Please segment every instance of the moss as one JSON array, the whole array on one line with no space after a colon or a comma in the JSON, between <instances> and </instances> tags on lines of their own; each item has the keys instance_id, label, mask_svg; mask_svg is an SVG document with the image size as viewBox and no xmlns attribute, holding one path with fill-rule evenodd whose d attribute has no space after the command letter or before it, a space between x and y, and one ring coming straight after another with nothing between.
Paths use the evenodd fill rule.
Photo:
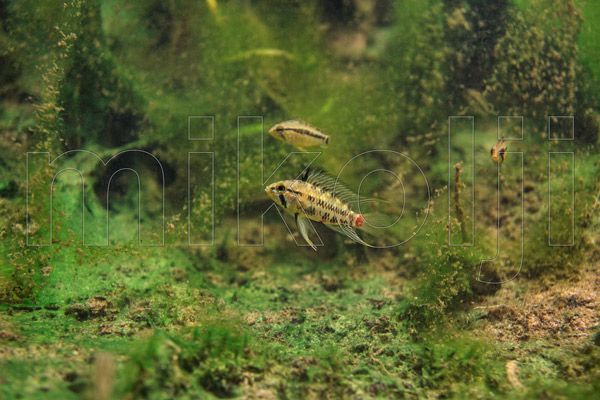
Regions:
<instances>
[{"instance_id":1,"label":"moss","mask_svg":"<svg viewBox=\"0 0 600 400\"><path fill-rule=\"evenodd\" d=\"M440 2L436 1L423 2L411 1L398 4L395 9L398 20L394 37L390 43L387 54L389 58L384 58L388 67L385 72L391 77L402 113L398 121L396 140L401 143L418 143L420 148L431 149L438 139L443 125L447 117L443 111L447 105L445 100L446 86L445 79L447 50L445 46L443 28L443 11Z\"/></svg>"},{"instance_id":2,"label":"moss","mask_svg":"<svg viewBox=\"0 0 600 400\"><path fill-rule=\"evenodd\" d=\"M445 320L444 316L460 308L474 296L474 288L477 283L480 261L485 259L484 251L489 244L481 241L475 246L449 246L448 241L448 228L460 233L460 223L455 220L448 220L448 216L440 218L439 214L446 210L440 210L441 196L435 198L431 201L427 210L431 222L423 227L423 232L409 243L410 264L417 270L417 278L412 282L410 294L399 304L399 316L414 335L422 328L435 328Z\"/></svg>"},{"instance_id":3,"label":"moss","mask_svg":"<svg viewBox=\"0 0 600 400\"><path fill-rule=\"evenodd\" d=\"M157 332L145 343L139 345L137 350L133 351L131 361L123 366L126 377L121 395L129 394L135 397L152 397L152 393L161 393L165 396L181 396L187 393L211 393L217 397L231 397L235 395L242 380L243 367L249 363L245 356L248 346L247 337L225 325L209 325L196 329L183 336L175 336Z\"/></svg>"},{"instance_id":4,"label":"moss","mask_svg":"<svg viewBox=\"0 0 600 400\"><path fill-rule=\"evenodd\" d=\"M508 0L497 1L491 4L476 0L469 0L463 1L449 0L443 2L445 15L444 34L444 40L447 44L448 50L446 61L448 73L448 80L447 95L453 97L450 108L458 110L465 105L465 96L468 90L482 91L497 61L497 55L494 51L497 41L505 35L510 5Z\"/></svg>"},{"instance_id":5,"label":"moss","mask_svg":"<svg viewBox=\"0 0 600 400\"><path fill-rule=\"evenodd\" d=\"M518 9L512 10L509 21L510 27L504 36L499 40L495 50L495 56L498 60L490 77L486 82L485 95L501 115L521 115L535 122L536 130L542 134L547 131L546 117L552 115L564 115L575 116L577 137L587 142L596 143L598 136L598 127L589 108L593 106L585 100L581 93L588 90L586 80L579 78L584 73L577 61L578 54L577 39L581 24L581 14L573 1L562 2L549 0L535 2L533 6L522 11Z\"/></svg>"},{"instance_id":6,"label":"moss","mask_svg":"<svg viewBox=\"0 0 600 400\"><path fill-rule=\"evenodd\" d=\"M596 194L598 190L595 180L598 166L593 158L582 161L581 158L572 165L570 160L552 160L553 166L551 186L552 204L545 203L539 218L533 222L530 228L531 236L526 245L523 272L530 277L537 277L543 274L556 274L560 275L576 269L581 263L593 242L586 232L591 226L596 226L597 222L592 215L592 211L596 206ZM564 188L571 188L574 183L573 192ZM573 182L573 176L577 177Z\"/></svg>"}]
</instances>

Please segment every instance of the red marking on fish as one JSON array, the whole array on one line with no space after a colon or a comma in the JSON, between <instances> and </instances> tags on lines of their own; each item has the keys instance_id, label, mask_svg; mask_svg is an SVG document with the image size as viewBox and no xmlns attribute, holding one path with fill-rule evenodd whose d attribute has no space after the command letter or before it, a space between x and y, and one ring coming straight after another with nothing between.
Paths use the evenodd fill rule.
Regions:
<instances>
[{"instance_id":1,"label":"red marking on fish","mask_svg":"<svg viewBox=\"0 0 600 400\"><path fill-rule=\"evenodd\" d=\"M358 228L359 227L363 226L365 220L363 216L360 214L358 214L355 220L355 224Z\"/></svg>"}]
</instances>

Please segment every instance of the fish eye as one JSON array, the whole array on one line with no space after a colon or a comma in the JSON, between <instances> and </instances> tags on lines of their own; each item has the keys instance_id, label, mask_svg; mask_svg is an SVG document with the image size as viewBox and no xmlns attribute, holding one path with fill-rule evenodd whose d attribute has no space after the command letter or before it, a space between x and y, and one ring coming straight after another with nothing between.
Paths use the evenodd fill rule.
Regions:
<instances>
[{"instance_id":1,"label":"fish eye","mask_svg":"<svg viewBox=\"0 0 600 400\"><path fill-rule=\"evenodd\" d=\"M279 185L278 187L277 185L277 190L280 191L284 191L285 189L284 185Z\"/></svg>"}]
</instances>

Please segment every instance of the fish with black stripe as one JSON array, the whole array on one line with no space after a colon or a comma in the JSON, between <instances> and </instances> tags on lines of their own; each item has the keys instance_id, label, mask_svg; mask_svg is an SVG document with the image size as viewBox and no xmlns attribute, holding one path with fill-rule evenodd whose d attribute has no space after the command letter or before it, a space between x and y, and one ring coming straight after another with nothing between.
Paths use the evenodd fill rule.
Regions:
<instances>
[{"instance_id":1,"label":"fish with black stripe","mask_svg":"<svg viewBox=\"0 0 600 400\"><path fill-rule=\"evenodd\" d=\"M269 133L275 138L286 143L290 144L299 149L302 150L313 147L326 147L329 143L329 136L324 133L320 130L304 122L296 120L291 120L278 123L269 129Z\"/></svg>"},{"instance_id":2,"label":"fish with black stripe","mask_svg":"<svg viewBox=\"0 0 600 400\"><path fill-rule=\"evenodd\" d=\"M265 188L265 192L271 200L289 214L293 215L299 232L305 241L316 251L316 247L309 237L310 221L320 222L329 228L346 236L355 242L371 247L357 234L357 230L366 231L370 234L377 235L376 229L373 229L373 225L366 224L368 218L368 222L380 221L388 218L379 214L371 214L367 216L353 210L353 206L357 206L359 202L374 202L374 199L361 198L340 184L333 178L321 172L312 173L307 169L300 179L285 180L272 183Z\"/></svg>"}]
</instances>

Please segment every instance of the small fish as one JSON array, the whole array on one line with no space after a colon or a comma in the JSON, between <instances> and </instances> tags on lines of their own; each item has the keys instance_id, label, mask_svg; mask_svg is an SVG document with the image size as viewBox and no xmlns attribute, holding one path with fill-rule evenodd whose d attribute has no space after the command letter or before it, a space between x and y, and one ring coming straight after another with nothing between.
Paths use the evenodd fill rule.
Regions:
<instances>
[{"instance_id":1,"label":"small fish","mask_svg":"<svg viewBox=\"0 0 600 400\"><path fill-rule=\"evenodd\" d=\"M492 147L490 151L491 157L493 162L497 164L502 164L504 161L506 157L507 147L508 147L506 143L503 139L501 139Z\"/></svg>"},{"instance_id":2,"label":"small fish","mask_svg":"<svg viewBox=\"0 0 600 400\"><path fill-rule=\"evenodd\" d=\"M278 123L271 128L269 132L273 137L284 142L288 143L301 150L311 147L326 147L329 143L329 136L325 134L316 128L309 125L303 122L295 120L291 120Z\"/></svg>"},{"instance_id":3,"label":"small fish","mask_svg":"<svg viewBox=\"0 0 600 400\"><path fill-rule=\"evenodd\" d=\"M264 188L267 196L286 212L294 216L297 227L304 240L316 251L316 247L309 237L308 232L311 226L309 220L323 223L327 227L346 236L355 242L372 247L361 239L357 233L357 229L365 230L372 235L377 233L365 226L366 216L352 210L352 205L358 204L359 197L341 185L333 178L319 172L311 173L307 169L301 179L278 181ZM360 203L374 201L373 199L360 198ZM381 218L378 214L375 218ZM369 216L369 222L373 216Z\"/></svg>"},{"instance_id":4,"label":"small fish","mask_svg":"<svg viewBox=\"0 0 600 400\"><path fill-rule=\"evenodd\" d=\"M215 16L218 10L218 5L217 0L206 0L207 5L210 12Z\"/></svg>"}]
</instances>

